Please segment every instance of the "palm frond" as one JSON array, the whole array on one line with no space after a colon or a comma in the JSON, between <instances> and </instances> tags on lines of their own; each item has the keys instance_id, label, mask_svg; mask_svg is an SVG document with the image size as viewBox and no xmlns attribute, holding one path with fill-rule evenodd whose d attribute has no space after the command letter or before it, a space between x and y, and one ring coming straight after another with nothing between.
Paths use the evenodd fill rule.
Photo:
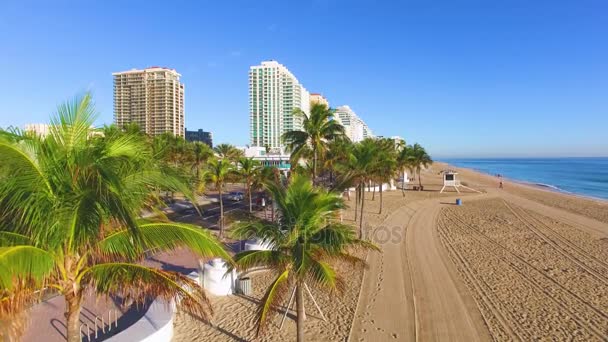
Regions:
<instances>
[{"instance_id":1,"label":"palm frond","mask_svg":"<svg viewBox=\"0 0 608 342\"><path fill-rule=\"evenodd\" d=\"M179 273L152 268L137 264L121 263L105 263L92 266L84 270L79 276L83 282L92 284L98 294L109 295L117 295L125 298L129 298L139 303L159 297L167 301L175 299L181 309L198 318L208 320L213 313L210 302L203 289L191 279Z\"/></svg>"},{"instance_id":2,"label":"palm frond","mask_svg":"<svg viewBox=\"0 0 608 342\"><path fill-rule=\"evenodd\" d=\"M0 247L0 289L10 289L16 279L30 279L39 282L52 271L54 264L53 256L45 250L33 246L21 245L7 247Z\"/></svg>"},{"instance_id":3,"label":"palm frond","mask_svg":"<svg viewBox=\"0 0 608 342\"><path fill-rule=\"evenodd\" d=\"M317 260L309 256L306 277L308 281L316 286L329 290L336 291L340 293L344 290L345 284L343 280L336 272L331 265L326 262L319 260Z\"/></svg>"},{"instance_id":4,"label":"palm frond","mask_svg":"<svg viewBox=\"0 0 608 342\"><path fill-rule=\"evenodd\" d=\"M270 314L271 315L273 310L278 308L279 304L277 303L282 303L286 296L288 289L289 270L285 270L278 275L268 288L261 300L256 313L257 317L256 323L257 325L257 330L256 332L258 335L263 332L266 327L267 320Z\"/></svg>"},{"instance_id":5,"label":"palm frond","mask_svg":"<svg viewBox=\"0 0 608 342\"><path fill-rule=\"evenodd\" d=\"M283 269L287 265L289 260L285 254L277 250L253 250L249 251L244 251L235 255L234 260L234 266L230 266L230 271L235 268L245 271L256 267L260 267L264 266L273 269Z\"/></svg>"},{"instance_id":6,"label":"palm frond","mask_svg":"<svg viewBox=\"0 0 608 342\"><path fill-rule=\"evenodd\" d=\"M212 234L202 228L192 225L181 223L169 223L162 222L158 223L148 223L138 225L138 231L141 238L141 244L137 243L133 238L130 231L127 229L120 230L112 233L100 241L98 245L102 253L107 254L125 257L129 260L134 260L142 256L143 253L148 250L160 251L171 250L183 246L188 248L201 257L220 257L229 261L231 260L230 256Z\"/></svg>"},{"instance_id":7,"label":"palm frond","mask_svg":"<svg viewBox=\"0 0 608 342\"><path fill-rule=\"evenodd\" d=\"M4 247L20 245L34 245L34 241L28 236L17 233L4 231L0 231L0 246Z\"/></svg>"}]
</instances>

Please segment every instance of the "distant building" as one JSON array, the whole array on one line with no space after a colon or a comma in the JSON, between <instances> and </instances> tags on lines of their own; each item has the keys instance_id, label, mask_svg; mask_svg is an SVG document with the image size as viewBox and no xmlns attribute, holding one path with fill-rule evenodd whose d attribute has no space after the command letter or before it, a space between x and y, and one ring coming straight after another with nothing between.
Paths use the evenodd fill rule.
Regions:
<instances>
[{"instance_id":1,"label":"distant building","mask_svg":"<svg viewBox=\"0 0 608 342\"><path fill-rule=\"evenodd\" d=\"M123 127L130 123L136 123L147 135L158 135L168 132L183 138L185 129L184 98L184 86L180 81L181 75L173 69L158 67L151 67L141 70L135 69L128 71L113 73L114 83L114 120L117 126Z\"/></svg>"},{"instance_id":2,"label":"distant building","mask_svg":"<svg viewBox=\"0 0 608 342\"><path fill-rule=\"evenodd\" d=\"M290 160L290 155L282 149L267 149L263 147L247 147L243 149L246 158L252 158L260 163L264 166L275 167L284 172L289 171L291 167Z\"/></svg>"},{"instance_id":3,"label":"distant building","mask_svg":"<svg viewBox=\"0 0 608 342\"><path fill-rule=\"evenodd\" d=\"M344 126L347 137L353 142L358 142L363 140L369 137L373 137L373 134L366 124L363 121L349 106L345 105L337 107L334 116L335 120L339 122Z\"/></svg>"},{"instance_id":4,"label":"distant building","mask_svg":"<svg viewBox=\"0 0 608 342\"><path fill-rule=\"evenodd\" d=\"M211 147L213 147L213 140L212 133L210 132L204 131L201 129L196 130L198 131L190 131L186 130L185 133L185 140L190 141L199 141L204 143Z\"/></svg>"},{"instance_id":5,"label":"distant building","mask_svg":"<svg viewBox=\"0 0 608 342\"><path fill-rule=\"evenodd\" d=\"M48 124L38 123L33 123L31 124L26 124L24 127L24 131L28 132L33 133L39 136L44 137L50 133L50 127L52 127Z\"/></svg>"},{"instance_id":6,"label":"distant building","mask_svg":"<svg viewBox=\"0 0 608 342\"><path fill-rule=\"evenodd\" d=\"M310 107L310 96L308 92L292 73L283 65L275 61L264 61L259 65L250 67L249 76L250 135L250 145L256 147L282 148L283 144L281 137L286 132L294 130L302 130L303 119L293 115L293 110L297 107L308 115Z\"/></svg>"},{"instance_id":7,"label":"distant building","mask_svg":"<svg viewBox=\"0 0 608 342\"><path fill-rule=\"evenodd\" d=\"M317 93L311 93L310 96L310 101L311 105L315 103L323 104L327 106L329 109L329 103L327 99L321 94Z\"/></svg>"},{"instance_id":8,"label":"distant building","mask_svg":"<svg viewBox=\"0 0 608 342\"><path fill-rule=\"evenodd\" d=\"M54 126L49 124L39 123L28 124L24 125L24 132L32 133L43 138L50 134L51 130ZM89 137L96 136L103 136L103 132L100 130L96 130L94 126L90 126L90 130L88 134Z\"/></svg>"}]
</instances>

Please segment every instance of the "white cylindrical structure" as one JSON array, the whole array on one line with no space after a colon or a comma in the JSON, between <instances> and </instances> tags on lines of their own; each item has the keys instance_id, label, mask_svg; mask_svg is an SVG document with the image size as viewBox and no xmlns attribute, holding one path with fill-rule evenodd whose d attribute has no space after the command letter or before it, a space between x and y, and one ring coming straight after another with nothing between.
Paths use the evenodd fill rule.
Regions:
<instances>
[{"instance_id":1,"label":"white cylindrical structure","mask_svg":"<svg viewBox=\"0 0 608 342\"><path fill-rule=\"evenodd\" d=\"M244 248L245 251L254 250L271 250L271 246L269 242L264 242L258 239L251 239L246 242Z\"/></svg>"},{"instance_id":2,"label":"white cylindrical structure","mask_svg":"<svg viewBox=\"0 0 608 342\"><path fill-rule=\"evenodd\" d=\"M210 294L218 296L224 296L232 294L233 292L236 275L235 270L228 274L228 268L224 260L220 258L216 258L202 265L203 273L202 285Z\"/></svg>"}]
</instances>

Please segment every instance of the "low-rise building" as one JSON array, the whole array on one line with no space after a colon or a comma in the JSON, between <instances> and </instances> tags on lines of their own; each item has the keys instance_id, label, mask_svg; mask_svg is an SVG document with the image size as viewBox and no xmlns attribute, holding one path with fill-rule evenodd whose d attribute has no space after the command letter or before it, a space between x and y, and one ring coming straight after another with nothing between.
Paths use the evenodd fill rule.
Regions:
<instances>
[{"instance_id":1,"label":"low-rise building","mask_svg":"<svg viewBox=\"0 0 608 342\"><path fill-rule=\"evenodd\" d=\"M206 144L210 147L213 147L213 136L211 132L208 132L201 129L199 129L195 131L188 131L186 128L185 133L185 140L190 142L194 141L198 141L202 142Z\"/></svg>"},{"instance_id":2,"label":"low-rise building","mask_svg":"<svg viewBox=\"0 0 608 342\"><path fill-rule=\"evenodd\" d=\"M282 149L269 149L262 147L250 146L243 149L246 158L252 158L260 163L264 166L277 167L280 171L285 172L289 171L291 167L290 160L290 155Z\"/></svg>"}]
</instances>

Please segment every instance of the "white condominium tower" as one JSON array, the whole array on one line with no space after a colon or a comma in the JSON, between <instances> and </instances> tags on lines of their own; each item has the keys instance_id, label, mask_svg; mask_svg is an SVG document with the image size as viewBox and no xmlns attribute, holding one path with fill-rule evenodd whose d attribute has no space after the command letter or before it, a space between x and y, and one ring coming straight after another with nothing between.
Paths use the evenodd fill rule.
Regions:
<instances>
[{"instance_id":1,"label":"white condominium tower","mask_svg":"<svg viewBox=\"0 0 608 342\"><path fill-rule=\"evenodd\" d=\"M373 134L366 124L357 115L349 106L345 105L336 108L334 118L344 126L347 137L353 142L358 142L364 139L369 137L373 137Z\"/></svg>"},{"instance_id":2,"label":"white condominium tower","mask_svg":"<svg viewBox=\"0 0 608 342\"><path fill-rule=\"evenodd\" d=\"M293 109L298 108L308 114L310 106L310 96L307 90L300 84L296 78L286 67L275 61L264 61L259 65L250 67L249 76L250 135L251 146L268 147L274 149L279 149L284 146L280 138L285 132L302 129L302 118L293 115Z\"/></svg>"},{"instance_id":3,"label":"white condominium tower","mask_svg":"<svg viewBox=\"0 0 608 342\"><path fill-rule=\"evenodd\" d=\"M185 120L184 109L184 86L180 81L180 74L173 69L158 67L152 67L141 70L135 69L128 71L113 73L114 81L114 121L120 128L130 123L137 123L143 131L150 135L157 135L169 132L177 136L183 137L185 131L184 124Z\"/></svg>"},{"instance_id":4,"label":"white condominium tower","mask_svg":"<svg viewBox=\"0 0 608 342\"><path fill-rule=\"evenodd\" d=\"M312 104L316 103L323 104L329 108L329 103L327 99L322 94L316 93L311 93L310 96L310 103Z\"/></svg>"}]
</instances>

